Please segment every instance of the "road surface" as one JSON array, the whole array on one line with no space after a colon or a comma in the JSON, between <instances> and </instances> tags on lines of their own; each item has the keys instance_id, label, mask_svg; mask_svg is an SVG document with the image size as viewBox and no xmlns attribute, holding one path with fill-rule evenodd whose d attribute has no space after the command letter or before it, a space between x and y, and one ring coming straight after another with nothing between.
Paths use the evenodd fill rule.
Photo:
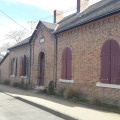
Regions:
<instances>
[{"instance_id":1,"label":"road surface","mask_svg":"<svg viewBox=\"0 0 120 120\"><path fill-rule=\"evenodd\" d=\"M38 108L26 103L19 100L4 93L0 92L0 120L63 120L63 119L56 116L46 111L44 111Z\"/></svg>"}]
</instances>

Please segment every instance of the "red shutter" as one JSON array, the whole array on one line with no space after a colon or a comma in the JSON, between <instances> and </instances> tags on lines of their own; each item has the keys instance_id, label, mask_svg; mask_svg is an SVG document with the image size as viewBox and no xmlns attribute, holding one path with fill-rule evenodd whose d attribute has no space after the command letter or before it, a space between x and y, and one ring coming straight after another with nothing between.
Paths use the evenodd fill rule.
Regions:
<instances>
[{"instance_id":1,"label":"red shutter","mask_svg":"<svg viewBox=\"0 0 120 120\"><path fill-rule=\"evenodd\" d=\"M62 79L66 79L67 78L66 75L67 73L66 72L67 68L66 70L67 63L66 65L67 59L66 61L67 55L66 57L67 53L67 49L64 49L62 56L62 67L61 71L62 69L61 74L62 72L61 77Z\"/></svg>"},{"instance_id":2,"label":"red shutter","mask_svg":"<svg viewBox=\"0 0 120 120\"><path fill-rule=\"evenodd\" d=\"M72 76L71 77L72 69L72 56L71 49L69 48L67 48L67 80L71 80Z\"/></svg>"},{"instance_id":3,"label":"red shutter","mask_svg":"<svg viewBox=\"0 0 120 120\"><path fill-rule=\"evenodd\" d=\"M110 77L110 41L106 41L108 42L105 42L102 48L101 55L101 82L104 83L110 83L111 82Z\"/></svg>"},{"instance_id":4,"label":"red shutter","mask_svg":"<svg viewBox=\"0 0 120 120\"><path fill-rule=\"evenodd\" d=\"M27 60L25 55L24 54L23 65L23 69L24 73L23 71L23 76L27 75L26 74L26 60Z\"/></svg>"},{"instance_id":5,"label":"red shutter","mask_svg":"<svg viewBox=\"0 0 120 120\"><path fill-rule=\"evenodd\" d=\"M16 61L15 70L15 76L17 76L17 59L16 57Z\"/></svg>"},{"instance_id":6,"label":"red shutter","mask_svg":"<svg viewBox=\"0 0 120 120\"><path fill-rule=\"evenodd\" d=\"M22 76L23 74L22 75L23 71L22 72L23 65L23 61L22 63L23 59L21 56L20 61L20 69L19 73L21 74L18 75Z\"/></svg>"},{"instance_id":7,"label":"red shutter","mask_svg":"<svg viewBox=\"0 0 120 120\"><path fill-rule=\"evenodd\" d=\"M120 69L120 56L119 51L120 53L119 48L119 46L117 42L115 40L111 40L111 84L119 84L120 82L120 75L119 77Z\"/></svg>"},{"instance_id":8,"label":"red shutter","mask_svg":"<svg viewBox=\"0 0 120 120\"><path fill-rule=\"evenodd\" d=\"M9 75L12 75L12 60L10 58L9 65Z\"/></svg>"}]
</instances>

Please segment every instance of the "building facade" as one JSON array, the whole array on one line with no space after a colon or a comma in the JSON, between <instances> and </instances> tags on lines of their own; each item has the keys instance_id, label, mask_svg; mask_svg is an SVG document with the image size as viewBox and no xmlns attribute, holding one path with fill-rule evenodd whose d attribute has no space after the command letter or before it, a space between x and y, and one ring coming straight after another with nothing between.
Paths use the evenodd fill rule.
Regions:
<instances>
[{"instance_id":1,"label":"building facade","mask_svg":"<svg viewBox=\"0 0 120 120\"><path fill-rule=\"evenodd\" d=\"M99 98L102 102L111 104L120 105L120 52L119 48L120 44L120 34L119 36L120 28L120 0L114 1L115 0L105 1L103 0L93 5L86 7L88 1L84 0L77 0L77 12L64 18L62 17L60 21L56 20L53 21L59 21L56 23L49 23L41 21L38 24L32 36L20 44L9 49L10 50L9 55L7 55L1 63L1 80L9 79L12 81L19 81L18 79L22 80L32 86L37 86L41 89L47 89L50 81L54 81L55 86L56 90L58 90L72 86L78 89L80 94L90 99L93 97ZM55 19L57 19L57 11L55 11L54 14ZM4 70L6 72L6 76L2 75ZM81 4L86 9L82 10ZM58 20L62 16L64 15L59 15Z\"/></svg>"}]
</instances>

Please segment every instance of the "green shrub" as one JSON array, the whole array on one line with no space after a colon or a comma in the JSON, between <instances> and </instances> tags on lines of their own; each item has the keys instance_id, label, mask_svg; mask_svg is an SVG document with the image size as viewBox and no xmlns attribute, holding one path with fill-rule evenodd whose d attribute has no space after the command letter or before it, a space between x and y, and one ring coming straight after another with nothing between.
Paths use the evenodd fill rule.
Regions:
<instances>
[{"instance_id":1,"label":"green shrub","mask_svg":"<svg viewBox=\"0 0 120 120\"><path fill-rule=\"evenodd\" d=\"M3 83L6 85L10 85L10 81L9 80L5 80Z\"/></svg>"},{"instance_id":2,"label":"green shrub","mask_svg":"<svg viewBox=\"0 0 120 120\"><path fill-rule=\"evenodd\" d=\"M13 87L19 87L21 85L17 82L14 82L13 85Z\"/></svg>"},{"instance_id":3,"label":"green shrub","mask_svg":"<svg viewBox=\"0 0 120 120\"><path fill-rule=\"evenodd\" d=\"M73 87L70 87L66 89L64 93L64 98L73 98L71 97L79 98L79 90Z\"/></svg>"},{"instance_id":4,"label":"green shrub","mask_svg":"<svg viewBox=\"0 0 120 120\"><path fill-rule=\"evenodd\" d=\"M75 97L72 97L71 101L78 101L79 99Z\"/></svg>"},{"instance_id":5,"label":"green shrub","mask_svg":"<svg viewBox=\"0 0 120 120\"><path fill-rule=\"evenodd\" d=\"M89 103L89 100L83 97L80 97L79 100L80 102Z\"/></svg>"},{"instance_id":6,"label":"green shrub","mask_svg":"<svg viewBox=\"0 0 120 120\"><path fill-rule=\"evenodd\" d=\"M66 89L65 87L60 89L59 88L58 95L58 96L63 97L64 97L64 93Z\"/></svg>"},{"instance_id":7,"label":"green shrub","mask_svg":"<svg viewBox=\"0 0 120 120\"><path fill-rule=\"evenodd\" d=\"M52 81L50 81L48 88L48 94L53 95L55 94L54 87L54 82Z\"/></svg>"}]
</instances>

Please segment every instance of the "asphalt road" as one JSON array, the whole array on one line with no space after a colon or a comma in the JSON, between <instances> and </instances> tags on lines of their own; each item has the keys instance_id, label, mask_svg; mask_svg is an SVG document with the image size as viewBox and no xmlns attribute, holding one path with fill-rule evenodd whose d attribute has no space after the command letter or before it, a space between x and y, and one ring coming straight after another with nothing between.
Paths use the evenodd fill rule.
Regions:
<instances>
[{"instance_id":1,"label":"asphalt road","mask_svg":"<svg viewBox=\"0 0 120 120\"><path fill-rule=\"evenodd\" d=\"M56 116L46 111L44 111L38 108L26 103L19 100L8 95L1 92L0 93L0 120L63 120L63 119Z\"/></svg>"}]
</instances>

